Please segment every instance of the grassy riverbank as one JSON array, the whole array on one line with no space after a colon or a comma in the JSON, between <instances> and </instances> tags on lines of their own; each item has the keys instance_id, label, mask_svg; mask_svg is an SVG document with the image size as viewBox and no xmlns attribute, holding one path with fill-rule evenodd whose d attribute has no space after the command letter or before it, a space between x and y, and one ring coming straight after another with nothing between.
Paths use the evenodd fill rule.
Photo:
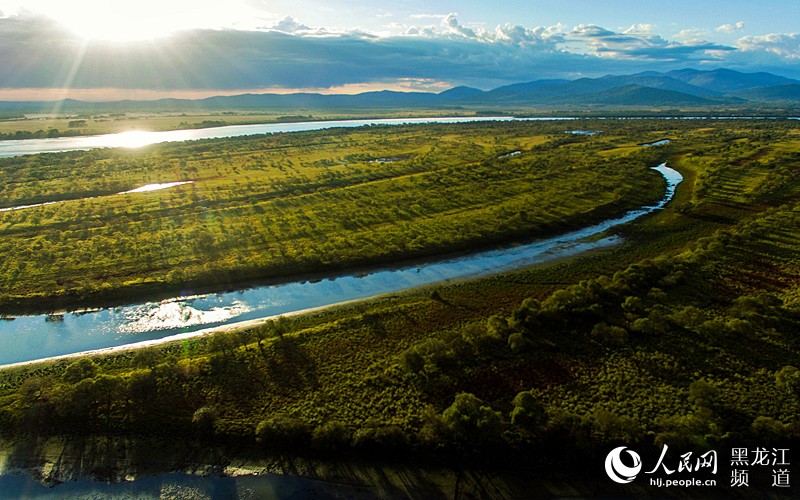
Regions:
<instances>
[{"instance_id":1,"label":"grassy riverbank","mask_svg":"<svg viewBox=\"0 0 800 500\"><path fill-rule=\"evenodd\" d=\"M475 464L523 459L531 469L554 470L564 465L597 468L611 447L625 445L656 454L664 443L677 453L734 446L795 448L800 436L800 337L800 240L798 236L800 132L795 122L635 122L586 124L607 132L554 148L559 153L611 158L619 165L650 154L669 154L669 161L685 178L669 208L619 229L627 241L623 246L503 275L424 289L279 321L257 328L108 356L39 364L0 371L0 422L8 434L102 433L195 438L205 442L236 439L269 450L376 457L403 456ZM674 140L669 148L621 156L631 145L667 137ZM545 142L540 152L547 159L553 142Z\"/></svg>"}]
</instances>

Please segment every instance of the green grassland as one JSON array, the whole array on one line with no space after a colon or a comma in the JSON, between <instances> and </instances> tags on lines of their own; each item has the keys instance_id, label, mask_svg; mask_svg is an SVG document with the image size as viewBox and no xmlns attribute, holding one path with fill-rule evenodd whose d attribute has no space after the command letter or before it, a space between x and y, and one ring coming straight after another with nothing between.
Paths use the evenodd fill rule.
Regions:
<instances>
[{"instance_id":1,"label":"green grassland","mask_svg":"<svg viewBox=\"0 0 800 500\"><path fill-rule=\"evenodd\" d=\"M380 129L343 134L354 144L362 134L373 137L371 158L402 154L417 158L442 149L451 163L417 172L410 159L383 165L398 172L380 192L390 196L413 177L421 190L442 173L474 177L489 205L515 199L514 186L545 172L557 181L548 191L556 197L558 181L581 187L594 200L593 186L615 178L616 194L602 203L619 203L613 196L632 197L625 189L640 182L647 199L654 183L643 165L665 158L685 176L669 208L618 229L627 242L622 246L498 276L423 289L273 322L258 328L203 337L144 350L38 364L0 371L0 423L11 434L102 433L193 437L205 442L236 439L270 450L363 454L416 453L415 457L472 457L480 463L504 463L526 457L525 466L600 463L612 445L668 446L682 451L729 446L791 447L800 437L800 235L800 150L797 143L797 121L634 121L585 123L606 132L591 138L567 138L552 124L531 125L536 131L517 134L516 124L504 143L499 129L478 133L469 128L443 128L435 142L414 142L415 129L384 131ZM310 156L286 156L284 166L303 164L319 155L313 134L302 138ZM512 204L503 218L518 223L535 217L534 204L526 205L527 218L513 217L520 205ZM633 145L668 137L673 141L665 148L632 149ZM527 152L513 160L496 160L498 155L518 148ZM310 173L292 180L300 191L314 182ZM165 198L176 207L191 191ZM380 175L366 163L358 164L364 175ZM490 175L499 172L513 180L511 187ZM406 223L395 218L380 231ZM176 146L175 152L194 149L200 145ZM223 174L211 181L226 189ZM300 199L327 193L320 188ZM488 170L472 154L486 158ZM438 213L460 213L461 206ZM410 141L399 147L391 138ZM366 186L387 181L371 179Z\"/></svg>"},{"instance_id":2,"label":"green grassland","mask_svg":"<svg viewBox=\"0 0 800 500\"><path fill-rule=\"evenodd\" d=\"M662 197L664 181L649 167L657 163L658 152L641 150L632 155L599 157L595 152L610 147L607 142L564 133L564 124L531 122L518 124L488 123L364 128L166 144L135 151L106 150L40 155L0 160L4 181L0 189L0 203L6 207L60 201L52 204L0 213L0 307L19 310L47 307L54 309L192 288L215 287L379 264L466 250L501 242L536 238L612 216ZM114 194L147 184L191 180L188 184L152 193Z\"/></svg>"}]
</instances>

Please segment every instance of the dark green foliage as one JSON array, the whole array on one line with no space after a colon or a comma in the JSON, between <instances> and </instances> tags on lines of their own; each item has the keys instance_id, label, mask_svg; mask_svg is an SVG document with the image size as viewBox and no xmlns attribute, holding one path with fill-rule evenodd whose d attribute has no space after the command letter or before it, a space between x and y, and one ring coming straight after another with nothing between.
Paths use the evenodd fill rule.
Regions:
<instances>
[{"instance_id":1,"label":"dark green foliage","mask_svg":"<svg viewBox=\"0 0 800 500\"><path fill-rule=\"evenodd\" d=\"M441 420L447 433L454 441L471 446L489 443L499 440L502 429L502 420L501 415L472 394L466 393L461 393L456 395L454 403L442 412Z\"/></svg>"},{"instance_id":2,"label":"dark green foliage","mask_svg":"<svg viewBox=\"0 0 800 500\"><path fill-rule=\"evenodd\" d=\"M543 425L547 419L547 414L543 405L528 391L518 393L512 402L514 407L510 414L512 424L533 430Z\"/></svg>"},{"instance_id":3,"label":"dark green foliage","mask_svg":"<svg viewBox=\"0 0 800 500\"><path fill-rule=\"evenodd\" d=\"M276 416L261 421L255 429L255 433L257 441L269 447L279 448L301 446L309 443L311 436L311 428L306 424L296 419L284 416Z\"/></svg>"},{"instance_id":4,"label":"dark green foliage","mask_svg":"<svg viewBox=\"0 0 800 500\"><path fill-rule=\"evenodd\" d=\"M353 446L357 449L373 453L383 453L394 450L405 450L409 443L408 437L399 426L393 425L388 426L370 427L359 428L353 435Z\"/></svg>"},{"instance_id":5,"label":"dark green foliage","mask_svg":"<svg viewBox=\"0 0 800 500\"><path fill-rule=\"evenodd\" d=\"M192 423L194 430L200 437L208 437L214 435L214 428L217 418L216 411L212 408L204 406L200 408L193 414Z\"/></svg>"},{"instance_id":6,"label":"dark green foliage","mask_svg":"<svg viewBox=\"0 0 800 500\"><path fill-rule=\"evenodd\" d=\"M346 447L350 444L351 436L351 432L343 423L336 421L332 421L322 424L314 429L311 436L311 442L313 447L317 450L324 452L334 452L342 449Z\"/></svg>"},{"instance_id":7,"label":"dark green foliage","mask_svg":"<svg viewBox=\"0 0 800 500\"><path fill-rule=\"evenodd\" d=\"M794 366L789 365L782 367L776 374L775 376L777 387L789 395L800 399L800 371Z\"/></svg>"},{"instance_id":8,"label":"dark green foliage","mask_svg":"<svg viewBox=\"0 0 800 500\"><path fill-rule=\"evenodd\" d=\"M82 358L77 361L67 366L62 376L64 381L75 384L86 379L90 379L95 376L99 368L97 364L92 359Z\"/></svg>"}]
</instances>

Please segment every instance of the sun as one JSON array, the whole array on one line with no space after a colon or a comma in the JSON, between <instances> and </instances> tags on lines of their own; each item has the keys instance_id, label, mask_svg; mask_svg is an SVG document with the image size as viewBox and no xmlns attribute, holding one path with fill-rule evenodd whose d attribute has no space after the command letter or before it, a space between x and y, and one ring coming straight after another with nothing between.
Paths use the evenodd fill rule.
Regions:
<instances>
[{"instance_id":1,"label":"sun","mask_svg":"<svg viewBox=\"0 0 800 500\"><path fill-rule=\"evenodd\" d=\"M123 2L82 2L75 4L70 4L72 8L52 13L56 19L69 30L88 41L98 41L121 42L151 40L166 36L175 31L179 28L179 23L173 22L173 12L163 7L159 8L153 1ZM169 1L160 3L169 5Z\"/></svg>"}]
</instances>

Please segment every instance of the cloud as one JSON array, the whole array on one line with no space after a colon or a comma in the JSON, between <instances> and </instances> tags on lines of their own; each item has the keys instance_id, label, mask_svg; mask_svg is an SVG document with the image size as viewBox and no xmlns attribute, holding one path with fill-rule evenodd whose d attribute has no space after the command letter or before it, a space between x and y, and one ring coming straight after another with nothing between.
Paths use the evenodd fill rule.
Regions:
<instances>
[{"instance_id":1,"label":"cloud","mask_svg":"<svg viewBox=\"0 0 800 500\"><path fill-rule=\"evenodd\" d=\"M297 21L294 18L287 16L275 23L267 29L284 33L290 34L305 33L309 33L313 31L310 27Z\"/></svg>"},{"instance_id":2,"label":"cloud","mask_svg":"<svg viewBox=\"0 0 800 500\"><path fill-rule=\"evenodd\" d=\"M466 37L467 38L477 38L476 32L469 28L463 26L459 23L457 19L456 14L451 13L442 20L442 25L447 28L448 32Z\"/></svg>"},{"instance_id":3,"label":"cloud","mask_svg":"<svg viewBox=\"0 0 800 500\"><path fill-rule=\"evenodd\" d=\"M439 25L425 26L413 26L407 27L403 34L409 36L432 39L441 39L441 38L470 40L490 44L498 43L523 47L536 46L542 49L555 49L556 44L563 41L563 25L544 27L526 28L522 26L509 24L499 25L491 30L481 26L473 28L462 25L458 20L457 14L451 13L446 15L431 15L411 16L412 18L417 17L432 18L440 20Z\"/></svg>"},{"instance_id":4,"label":"cloud","mask_svg":"<svg viewBox=\"0 0 800 500\"><path fill-rule=\"evenodd\" d=\"M539 27L532 29L528 29L518 25L514 26L506 23L504 26L496 26L492 39L497 42L505 42L516 45L523 46L549 46L555 49L555 45L564 41L564 36L562 32L563 27L558 25L547 27Z\"/></svg>"},{"instance_id":5,"label":"cloud","mask_svg":"<svg viewBox=\"0 0 800 500\"><path fill-rule=\"evenodd\" d=\"M410 16L408 16L412 19L424 19L443 20L448 17L449 14L415 14Z\"/></svg>"},{"instance_id":6,"label":"cloud","mask_svg":"<svg viewBox=\"0 0 800 500\"><path fill-rule=\"evenodd\" d=\"M668 43L663 45L658 45L624 48L626 49L612 48L599 48L598 53L618 57L641 59L653 61L666 61L686 63L690 61L707 62L720 60L720 54L729 51L735 51L735 48L711 43L685 44Z\"/></svg>"},{"instance_id":7,"label":"cloud","mask_svg":"<svg viewBox=\"0 0 800 500\"><path fill-rule=\"evenodd\" d=\"M774 33L760 36L748 36L740 38L737 42L737 46L744 51L763 51L780 56L785 59L792 60L796 60L800 59L800 33L792 33L784 34Z\"/></svg>"},{"instance_id":8,"label":"cloud","mask_svg":"<svg viewBox=\"0 0 800 500\"><path fill-rule=\"evenodd\" d=\"M616 33L607 29L594 25L584 25L582 24L575 27L571 33L571 35L589 38L602 38L616 35Z\"/></svg>"},{"instance_id":9,"label":"cloud","mask_svg":"<svg viewBox=\"0 0 800 500\"><path fill-rule=\"evenodd\" d=\"M606 58L637 60L681 62L713 61L719 59L719 53L737 50L732 47L709 42L694 38L691 42L671 41L654 34L653 25L634 25L620 33L595 25L578 25L567 35L573 49Z\"/></svg>"},{"instance_id":10,"label":"cloud","mask_svg":"<svg viewBox=\"0 0 800 500\"><path fill-rule=\"evenodd\" d=\"M706 31L695 28L685 28L674 34L672 38L685 43L697 43L706 39L709 35Z\"/></svg>"},{"instance_id":11,"label":"cloud","mask_svg":"<svg viewBox=\"0 0 800 500\"><path fill-rule=\"evenodd\" d=\"M734 24L724 24L716 28L716 32L731 33L741 31L744 27L744 21L739 21Z\"/></svg>"},{"instance_id":12,"label":"cloud","mask_svg":"<svg viewBox=\"0 0 800 500\"><path fill-rule=\"evenodd\" d=\"M622 32L626 34L645 35L651 35L655 34L655 25L651 24L635 24L630 26L630 27Z\"/></svg>"}]
</instances>

